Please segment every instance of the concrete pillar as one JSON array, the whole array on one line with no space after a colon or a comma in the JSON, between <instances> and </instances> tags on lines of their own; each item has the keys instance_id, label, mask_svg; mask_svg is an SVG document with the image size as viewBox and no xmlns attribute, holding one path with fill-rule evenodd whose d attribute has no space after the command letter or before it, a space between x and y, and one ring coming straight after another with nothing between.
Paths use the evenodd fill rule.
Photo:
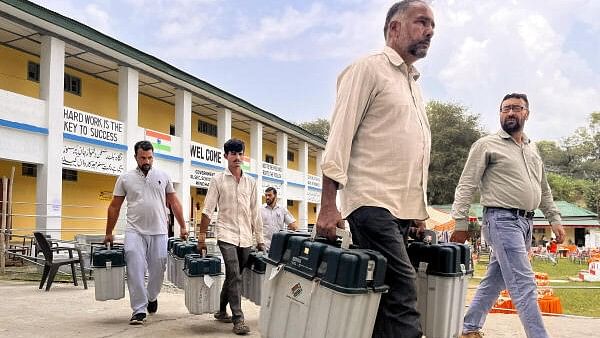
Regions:
<instances>
[{"instance_id":1,"label":"concrete pillar","mask_svg":"<svg viewBox=\"0 0 600 338\"><path fill-rule=\"evenodd\" d=\"M231 133L232 123L231 118L232 114L231 110L226 108L219 111L217 119L217 126L218 144L217 148L223 149L223 145L227 140L231 139Z\"/></svg>"},{"instance_id":2,"label":"concrete pillar","mask_svg":"<svg viewBox=\"0 0 600 338\"><path fill-rule=\"evenodd\" d=\"M250 155L256 165L255 170L257 176L256 180L258 189L257 198L257 205L262 205L262 197L264 192L262 188L262 152L263 142L262 138L263 132L263 124L257 121L251 121L250 135L251 143L250 147L252 152Z\"/></svg>"},{"instance_id":3,"label":"concrete pillar","mask_svg":"<svg viewBox=\"0 0 600 338\"><path fill-rule=\"evenodd\" d=\"M64 98L64 80L65 42L50 36L42 36L41 41L40 70L40 98L46 101L46 107L45 111L47 120L48 134L44 158L42 160L43 164L38 166L38 171L36 183L36 215L36 229L43 231L57 239L61 239L62 191L62 164L61 155L63 151L63 120Z\"/></svg>"},{"instance_id":4,"label":"concrete pillar","mask_svg":"<svg viewBox=\"0 0 600 338\"><path fill-rule=\"evenodd\" d=\"M189 230L189 225L191 206L190 181L191 159L190 149L191 145L191 127L192 119L191 115L192 107L192 97L190 92L180 89L176 89L175 113L175 130L176 136L181 138L181 145L183 162L180 164L181 178L181 182L176 187L177 196L181 203L183 210L183 215ZM176 237L179 236L179 226L175 219L174 232Z\"/></svg>"},{"instance_id":5,"label":"concrete pillar","mask_svg":"<svg viewBox=\"0 0 600 338\"><path fill-rule=\"evenodd\" d=\"M318 150L316 156L316 176L321 177L322 177L322 167L321 169L322 160L323 150ZM320 203L317 203L316 208L317 206L317 211L316 209L317 215L318 215L320 211L320 207L321 207Z\"/></svg>"},{"instance_id":6,"label":"concrete pillar","mask_svg":"<svg viewBox=\"0 0 600 338\"><path fill-rule=\"evenodd\" d=\"M276 164L281 167L282 173L282 179L283 181L281 190L278 194L279 199L278 203L282 206L287 207L287 164L288 140L288 135L283 132L278 132L277 137L277 153Z\"/></svg>"},{"instance_id":7,"label":"concrete pillar","mask_svg":"<svg viewBox=\"0 0 600 338\"><path fill-rule=\"evenodd\" d=\"M128 147L126 158L126 170L131 170L137 167L135 156L134 147L135 143L141 140L141 136L137 135L138 121L138 108L139 86L139 74L137 70L124 66L119 66L119 72L118 95L119 119L124 123L125 129L125 142Z\"/></svg>"},{"instance_id":8,"label":"concrete pillar","mask_svg":"<svg viewBox=\"0 0 600 338\"><path fill-rule=\"evenodd\" d=\"M307 184L308 166L308 142L302 141L299 148L299 171L303 173L304 192L304 196L302 200L299 205L299 216L298 225L300 230L308 230L308 204L307 200L308 188Z\"/></svg>"}]
</instances>

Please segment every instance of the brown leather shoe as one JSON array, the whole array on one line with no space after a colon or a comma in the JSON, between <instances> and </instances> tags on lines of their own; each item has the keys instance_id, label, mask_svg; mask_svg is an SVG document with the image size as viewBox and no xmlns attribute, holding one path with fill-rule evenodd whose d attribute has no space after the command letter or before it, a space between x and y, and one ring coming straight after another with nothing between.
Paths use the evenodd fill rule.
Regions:
<instances>
[{"instance_id":1,"label":"brown leather shoe","mask_svg":"<svg viewBox=\"0 0 600 338\"><path fill-rule=\"evenodd\" d=\"M463 333L461 336L461 338L483 338L483 333L479 331L472 331L474 332Z\"/></svg>"}]
</instances>

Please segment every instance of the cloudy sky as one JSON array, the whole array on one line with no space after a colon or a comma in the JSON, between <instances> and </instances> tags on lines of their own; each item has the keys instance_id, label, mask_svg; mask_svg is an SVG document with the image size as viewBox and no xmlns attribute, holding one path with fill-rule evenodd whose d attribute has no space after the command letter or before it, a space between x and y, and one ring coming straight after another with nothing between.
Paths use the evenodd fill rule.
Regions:
<instances>
[{"instance_id":1,"label":"cloudy sky","mask_svg":"<svg viewBox=\"0 0 600 338\"><path fill-rule=\"evenodd\" d=\"M382 49L384 43L382 30L385 14L393 1L371 0L284 1L280 0L113 0L82 1L77 0L34 0L39 4L86 24L125 43L158 57L175 66L292 122L329 118L334 102L336 76L354 59ZM586 125L589 113L600 110L600 22L600 1L592 0L455 0L437 0L432 2L436 21L436 31L428 57L415 64L422 74L420 81L427 99L460 103L476 114L480 114L485 130L494 131L498 128L497 108L502 95L511 92L526 92L531 100L531 115L525 131L535 140L546 139L558 140L569 135L578 127Z\"/></svg>"}]
</instances>

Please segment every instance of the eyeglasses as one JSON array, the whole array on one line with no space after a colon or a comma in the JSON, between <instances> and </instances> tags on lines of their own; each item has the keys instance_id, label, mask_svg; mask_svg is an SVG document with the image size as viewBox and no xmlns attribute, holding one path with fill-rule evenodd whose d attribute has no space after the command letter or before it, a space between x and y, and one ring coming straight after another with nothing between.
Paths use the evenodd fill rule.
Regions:
<instances>
[{"instance_id":1,"label":"eyeglasses","mask_svg":"<svg viewBox=\"0 0 600 338\"><path fill-rule=\"evenodd\" d=\"M507 113L511 110L517 113L521 112L522 110L527 109L523 106L519 105L508 105L502 107L501 110L503 113Z\"/></svg>"}]
</instances>

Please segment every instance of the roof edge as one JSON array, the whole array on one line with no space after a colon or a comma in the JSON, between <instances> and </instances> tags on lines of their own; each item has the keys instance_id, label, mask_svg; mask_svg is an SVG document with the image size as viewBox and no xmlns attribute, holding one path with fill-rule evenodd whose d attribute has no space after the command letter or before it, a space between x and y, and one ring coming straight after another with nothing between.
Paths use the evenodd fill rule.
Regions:
<instances>
[{"instance_id":1,"label":"roof edge","mask_svg":"<svg viewBox=\"0 0 600 338\"><path fill-rule=\"evenodd\" d=\"M91 40L95 42L162 72L203 90L211 94L219 97L236 105L295 132L307 138L315 144L325 148L326 140L318 136L291 122L289 122L276 115L254 105L205 81L183 71L170 64L140 50L111 37L75 20L48 9L32 2L25 0L0 0L1 1L19 10Z\"/></svg>"}]
</instances>

